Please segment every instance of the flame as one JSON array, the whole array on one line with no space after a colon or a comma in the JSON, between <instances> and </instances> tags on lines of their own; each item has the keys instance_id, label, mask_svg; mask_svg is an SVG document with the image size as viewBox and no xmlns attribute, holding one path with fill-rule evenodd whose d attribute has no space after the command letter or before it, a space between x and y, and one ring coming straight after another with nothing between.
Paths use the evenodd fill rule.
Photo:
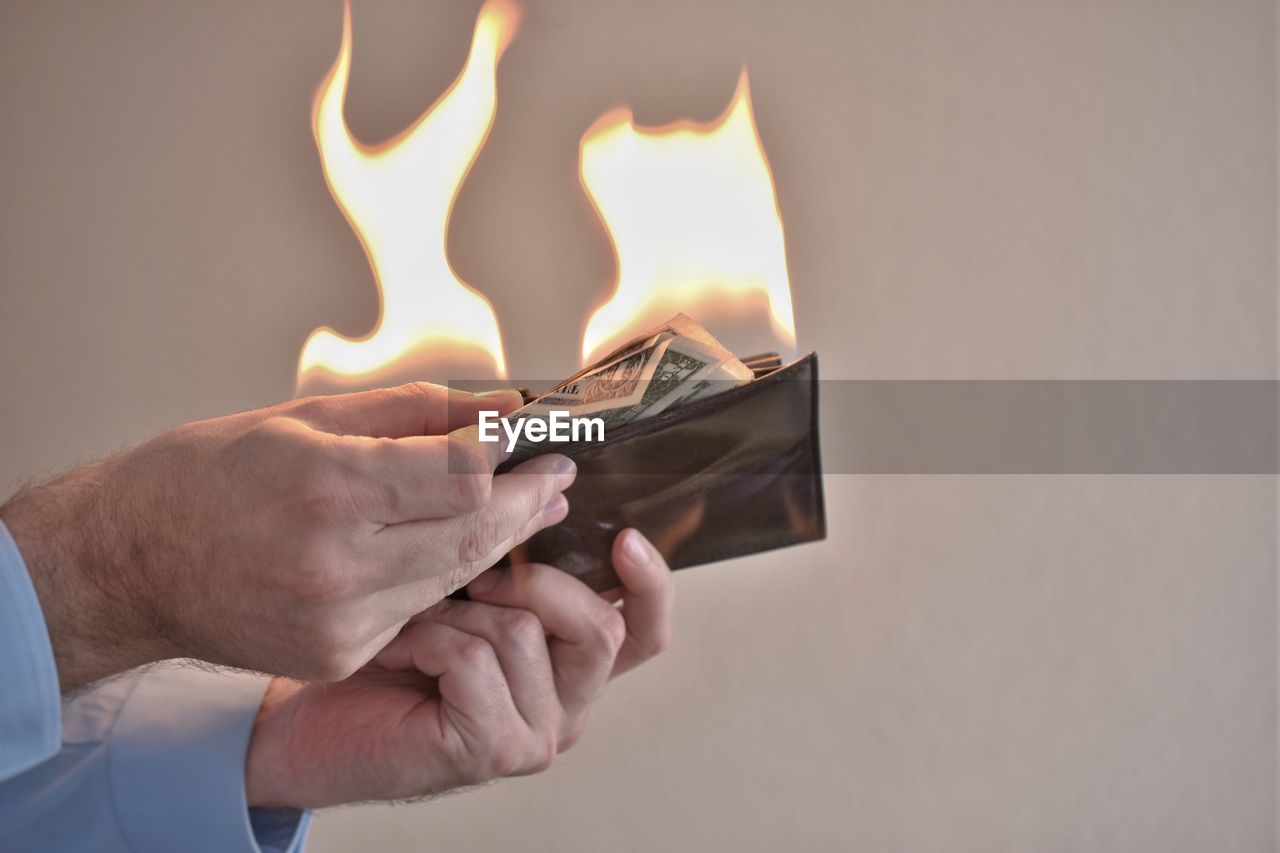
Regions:
<instances>
[{"instance_id":1,"label":"flame","mask_svg":"<svg viewBox=\"0 0 1280 853\"><path fill-rule=\"evenodd\" d=\"M351 64L351 16L349 3L344 6L342 42L335 64L319 87L313 103L313 131L329 189L361 241L374 272L380 296L380 314L374 329L365 338L349 339L326 327L315 330L303 346L298 365L299 388L309 376L322 374L356 383L375 382L400 364L434 354L476 350L495 376L506 377L506 364L499 327L490 303L457 276L446 257L447 228L456 195L489 133L496 110L496 70L499 59L515 33L519 10L504 0L488 0L479 13L466 66L448 90L408 128L384 144L369 146L352 137L343 114Z\"/></svg>"},{"instance_id":2,"label":"flame","mask_svg":"<svg viewBox=\"0 0 1280 853\"><path fill-rule=\"evenodd\" d=\"M680 310L706 323L704 308L713 312L766 300L773 335L787 347L795 347L795 331L782 223L769 164L754 119L745 68L732 99L722 116L705 125L684 121L657 128L638 128L630 108L620 107L605 114L583 135L580 146L580 180L610 235L619 270L613 295L591 315L583 334L582 355L584 364L633 333L655 325Z\"/></svg>"}]
</instances>

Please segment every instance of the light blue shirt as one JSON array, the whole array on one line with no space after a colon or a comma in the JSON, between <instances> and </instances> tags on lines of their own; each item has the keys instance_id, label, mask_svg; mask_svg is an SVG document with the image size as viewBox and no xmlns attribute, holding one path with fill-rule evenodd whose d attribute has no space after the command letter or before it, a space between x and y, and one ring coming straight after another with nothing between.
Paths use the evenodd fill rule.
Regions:
<instances>
[{"instance_id":1,"label":"light blue shirt","mask_svg":"<svg viewBox=\"0 0 1280 853\"><path fill-rule=\"evenodd\" d=\"M185 851L289 853L300 850L311 814L293 809L249 809L245 801L244 762L253 723L269 678L253 674L217 672L166 665L114 678L63 702L44 618L21 555L4 525L0 522L0 851Z\"/></svg>"}]
</instances>

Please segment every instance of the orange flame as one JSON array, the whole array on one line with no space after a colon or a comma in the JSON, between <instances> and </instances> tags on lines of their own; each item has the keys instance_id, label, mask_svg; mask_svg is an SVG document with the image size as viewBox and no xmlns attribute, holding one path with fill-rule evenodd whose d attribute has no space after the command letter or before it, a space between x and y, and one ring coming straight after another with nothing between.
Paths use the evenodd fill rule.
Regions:
<instances>
[{"instance_id":1,"label":"orange flame","mask_svg":"<svg viewBox=\"0 0 1280 853\"><path fill-rule=\"evenodd\" d=\"M630 336L682 311L710 326L706 314L765 299L774 336L786 348L794 347L795 331L782 225L769 164L755 124L745 69L730 103L722 115L705 126L687 120L658 128L637 128L630 108L622 107L606 113L583 135L580 146L581 183L598 211L614 246L618 271L614 294L591 315L583 334L582 355L585 364Z\"/></svg>"},{"instance_id":2,"label":"orange flame","mask_svg":"<svg viewBox=\"0 0 1280 853\"><path fill-rule=\"evenodd\" d=\"M317 90L313 105L313 131L330 191L360 239L374 271L380 297L380 315L372 332L361 339L347 339L328 327L315 330L303 346L298 365L298 388L314 375L357 384L373 384L406 361L474 349L498 377L506 377L505 357L498 324L490 303L455 274L445 254L448 224L456 195L490 131L496 108L496 72L498 61L515 33L519 12L506 0L489 0L480 11L466 65L447 92L406 130L384 144L369 146L354 138L345 122L344 109L351 59L351 12L345 4L341 47L335 64Z\"/></svg>"}]
</instances>

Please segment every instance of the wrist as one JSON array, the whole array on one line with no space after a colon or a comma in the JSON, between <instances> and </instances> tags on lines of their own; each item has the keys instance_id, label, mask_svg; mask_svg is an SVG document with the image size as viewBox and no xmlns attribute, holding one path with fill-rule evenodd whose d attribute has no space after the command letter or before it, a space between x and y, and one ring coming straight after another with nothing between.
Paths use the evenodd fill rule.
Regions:
<instances>
[{"instance_id":1,"label":"wrist","mask_svg":"<svg viewBox=\"0 0 1280 853\"><path fill-rule=\"evenodd\" d=\"M110 675L168 656L164 654L151 612L131 570L139 556L112 522L110 484L112 464L110 460L80 468L57 480L20 494L0 508L0 520L8 527L27 568L47 625L62 692L68 692Z\"/></svg>"},{"instance_id":2,"label":"wrist","mask_svg":"<svg viewBox=\"0 0 1280 853\"><path fill-rule=\"evenodd\" d=\"M291 795L292 787L287 780L291 764L288 739L291 726L286 719L291 699L304 688L305 684L277 676L269 684L258 711L245 760L245 788L247 805L253 808L300 807Z\"/></svg>"}]
</instances>

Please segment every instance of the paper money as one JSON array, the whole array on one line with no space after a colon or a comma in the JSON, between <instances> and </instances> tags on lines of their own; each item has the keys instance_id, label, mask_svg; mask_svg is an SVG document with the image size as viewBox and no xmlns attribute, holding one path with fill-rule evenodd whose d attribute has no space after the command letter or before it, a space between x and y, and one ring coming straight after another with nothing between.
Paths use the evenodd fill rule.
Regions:
<instances>
[{"instance_id":1,"label":"paper money","mask_svg":"<svg viewBox=\"0 0 1280 853\"><path fill-rule=\"evenodd\" d=\"M755 374L748 367L701 326L685 315L679 314L646 336L635 340L508 416L512 420L524 418L547 419L552 411L567 412L573 417L598 417L603 421L606 436L610 430L750 381ZM523 441L516 445L515 456L529 455L534 449Z\"/></svg>"}]
</instances>

